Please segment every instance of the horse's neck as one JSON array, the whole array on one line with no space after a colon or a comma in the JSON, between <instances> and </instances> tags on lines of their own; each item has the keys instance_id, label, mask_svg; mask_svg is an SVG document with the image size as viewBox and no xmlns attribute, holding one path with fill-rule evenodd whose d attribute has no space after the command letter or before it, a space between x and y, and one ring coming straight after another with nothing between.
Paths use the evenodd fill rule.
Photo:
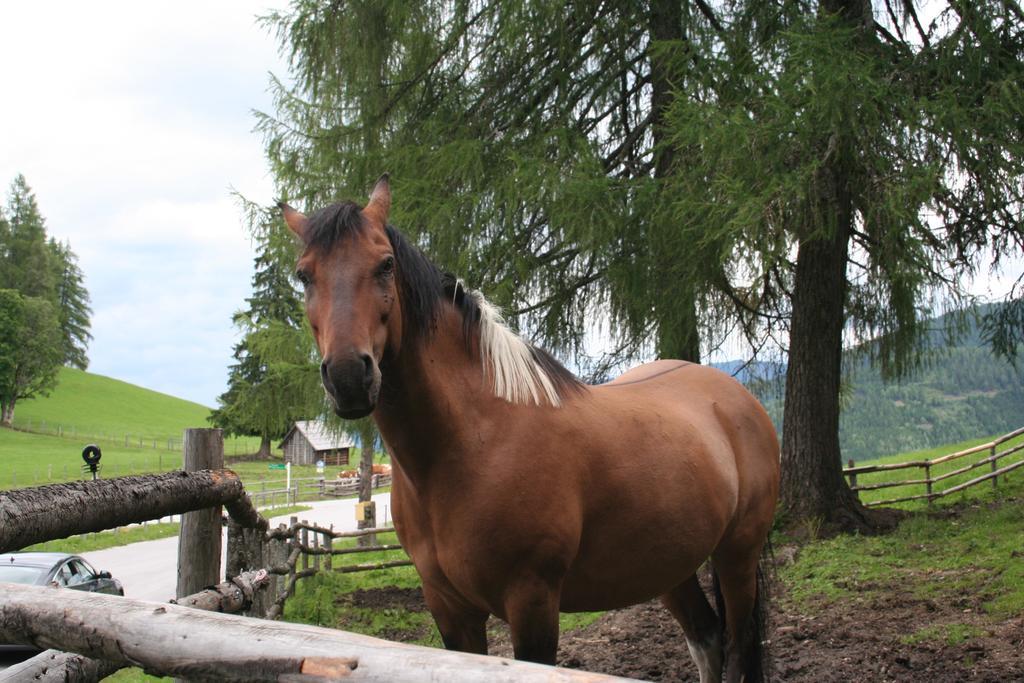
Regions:
<instances>
[{"instance_id":1,"label":"horse's neck","mask_svg":"<svg viewBox=\"0 0 1024 683\"><path fill-rule=\"evenodd\" d=\"M481 407L495 400L493 392L486 384L479 355L470 350L463 337L461 316L452 309L445 307L439 317L436 331L413 348L404 348L395 358L389 359L385 379L387 386L374 414L377 424L395 459L404 472L414 479L425 477L447 457L454 457L463 447L479 419Z\"/></svg>"}]
</instances>

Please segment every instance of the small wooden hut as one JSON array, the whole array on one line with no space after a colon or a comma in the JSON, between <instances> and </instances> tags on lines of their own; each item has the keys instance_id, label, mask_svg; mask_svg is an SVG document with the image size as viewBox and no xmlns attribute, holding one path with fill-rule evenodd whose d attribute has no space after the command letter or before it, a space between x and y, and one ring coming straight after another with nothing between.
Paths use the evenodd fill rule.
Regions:
<instances>
[{"instance_id":1,"label":"small wooden hut","mask_svg":"<svg viewBox=\"0 0 1024 683\"><path fill-rule=\"evenodd\" d=\"M326 424L320 420L311 420L307 421L296 421L279 446L284 452L285 461L297 465L311 465L322 459L326 465L344 466L349 464L349 455L355 441L345 432L335 432L327 428Z\"/></svg>"}]
</instances>

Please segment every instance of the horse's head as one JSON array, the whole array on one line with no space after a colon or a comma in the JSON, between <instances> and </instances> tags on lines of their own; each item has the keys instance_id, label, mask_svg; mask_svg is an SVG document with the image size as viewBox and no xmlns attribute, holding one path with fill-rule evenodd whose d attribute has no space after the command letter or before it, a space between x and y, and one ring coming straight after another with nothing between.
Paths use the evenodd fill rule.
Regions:
<instances>
[{"instance_id":1,"label":"horse's head","mask_svg":"<svg viewBox=\"0 0 1024 683\"><path fill-rule=\"evenodd\" d=\"M322 360L320 369L322 382L339 416L352 419L369 415L376 406L381 386L380 362L390 344L393 348L400 342L402 320L396 282L394 251L386 227L391 198L388 181L385 175L375 185L367 205L361 209L353 204L335 204L307 217L287 205L281 204L288 227L303 241L305 247L297 263L297 277L305 287L305 308Z\"/></svg>"}]
</instances>

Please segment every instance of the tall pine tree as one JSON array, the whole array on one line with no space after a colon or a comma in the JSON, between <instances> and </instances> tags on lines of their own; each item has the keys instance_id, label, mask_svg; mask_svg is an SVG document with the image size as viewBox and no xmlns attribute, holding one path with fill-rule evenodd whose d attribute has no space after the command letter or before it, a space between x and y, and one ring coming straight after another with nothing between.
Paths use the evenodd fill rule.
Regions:
<instances>
[{"instance_id":1,"label":"tall pine tree","mask_svg":"<svg viewBox=\"0 0 1024 683\"><path fill-rule=\"evenodd\" d=\"M55 269L50 251L47 246L45 224L35 198L23 175L19 174L11 184L8 196L6 215L9 227L4 236L6 242L3 247L4 258L0 272L0 288L14 289L26 296L43 298L51 301L55 300L56 284Z\"/></svg>"},{"instance_id":2,"label":"tall pine tree","mask_svg":"<svg viewBox=\"0 0 1024 683\"><path fill-rule=\"evenodd\" d=\"M56 274L56 303L64 349L63 364L85 370L88 366L87 347L92 338L90 296L84 284L84 275L79 266L77 257L67 242L61 243L51 238L48 244Z\"/></svg>"},{"instance_id":3,"label":"tall pine tree","mask_svg":"<svg viewBox=\"0 0 1024 683\"><path fill-rule=\"evenodd\" d=\"M90 300L77 259L69 244L47 239L46 228L34 194L23 176L19 174L11 184L5 213L0 210L0 287L19 291L23 296L47 299L55 307L60 325L64 364L84 369L88 366L87 348L92 336L90 332L91 316Z\"/></svg>"},{"instance_id":4,"label":"tall pine tree","mask_svg":"<svg viewBox=\"0 0 1024 683\"><path fill-rule=\"evenodd\" d=\"M681 90L669 116L676 146L688 152L691 164L677 175L677 207L685 233L730 257L720 271L711 273L721 300L757 344L758 335L777 334L789 345L782 444L782 510L793 523L810 518L857 528L873 522L842 478L838 431L843 345L876 336L879 343L867 346L887 377L899 377L916 367L933 301L955 302L964 297L959 276L975 267L980 249L991 247L997 255L1019 247L1024 232L1020 214L1024 168L1024 21L1011 2L929 5L936 19L925 25L912 3L825 0L811 5L742 3L721 12L702 52L709 56L700 87Z\"/></svg>"}]
</instances>

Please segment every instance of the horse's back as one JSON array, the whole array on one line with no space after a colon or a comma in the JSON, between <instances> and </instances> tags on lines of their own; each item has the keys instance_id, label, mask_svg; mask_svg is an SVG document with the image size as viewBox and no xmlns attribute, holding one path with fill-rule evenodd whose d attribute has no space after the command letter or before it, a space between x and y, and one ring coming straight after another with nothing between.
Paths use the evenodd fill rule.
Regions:
<instances>
[{"instance_id":1,"label":"horse's back","mask_svg":"<svg viewBox=\"0 0 1024 683\"><path fill-rule=\"evenodd\" d=\"M561 461L577 459L586 474L576 479L587 482L579 491L585 512L579 556L567 580L563 606L570 610L596 608L593 596L602 595L610 600L605 608L647 599L682 581L742 525L757 517L757 534L771 517L777 492L778 446L773 426L758 401L726 373L692 363L663 360L636 367L609 383L589 388L585 397L566 404L564 420L582 425L572 446L568 443L557 453ZM644 566L646 581L635 581L636 566Z\"/></svg>"}]
</instances>

